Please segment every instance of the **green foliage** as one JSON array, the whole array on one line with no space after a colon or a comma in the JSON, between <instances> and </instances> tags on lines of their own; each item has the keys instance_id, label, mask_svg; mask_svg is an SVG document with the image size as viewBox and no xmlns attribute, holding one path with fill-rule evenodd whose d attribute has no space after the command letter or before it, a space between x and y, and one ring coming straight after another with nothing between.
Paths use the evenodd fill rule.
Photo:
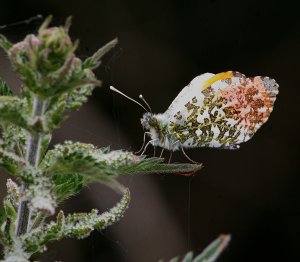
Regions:
<instances>
[{"instance_id":1,"label":"green foliage","mask_svg":"<svg viewBox=\"0 0 300 262\"><path fill-rule=\"evenodd\" d=\"M85 184L84 177L79 174L54 174L52 177L54 184L54 186L53 191L56 196L58 202L60 202L69 197L79 192Z\"/></svg>"},{"instance_id":2,"label":"green foliage","mask_svg":"<svg viewBox=\"0 0 300 262\"><path fill-rule=\"evenodd\" d=\"M8 199L12 204L15 209L16 210L17 210L19 202L20 196L20 189L16 183L11 179L7 179L6 188L7 186L7 197Z\"/></svg>"},{"instance_id":3,"label":"green foliage","mask_svg":"<svg viewBox=\"0 0 300 262\"><path fill-rule=\"evenodd\" d=\"M0 96L9 96L13 95L13 93L11 89L6 83L6 82L0 79Z\"/></svg>"},{"instance_id":4,"label":"green foliage","mask_svg":"<svg viewBox=\"0 0 300 262\"><path fill-rule=\"evenodd\" d=\"M14 124L14 125L19 126L26 129L31 129L27 114L26 113L26 102L23 100L19 98L12 96L0 96L0 120L3 121Z\"/></svg>"},{"instance_id":5,"label":"green foliage","mask_svg":"<svg viewBox=\"0 0 300 262\"><path fill-rule=\"evenodd\" d=\"M130 197L129 191L128 189L124 191L123 197L117 205L107 212L99 214L98 210L94 209L89 213L76 213L69 215L66 218L62 210L58 214L56 222L52 222L45 226L35 230L23 236L23 241L27 252L32 254L39 251L43 250L43 248L47 243L64 238L69 237L80 239L87 237L94 229L98 230L102 230L111 225L115 223L122 217L129 205Z\"/></svg>"},{"instance_id":6,"label":"green foliage","mask_svg":"<svg viewBox=\"0 0 300 262\"><path fill-rule=\"evenodd\" d=\"M26 162L21 158L15 154L4 150L0 148L0 166L10 173L10 174L18 176L20 175L20 165L26 165Z\"/></svg>"},{"instance_id":7,"label":"green foliage","mask_svg":"<svg viewBox=\"0 0 300 262\"><path fill-rule=\"evenodd\" d=\"M94 182L101 182L110 186L114 189L119 190L115 186L114 179L121 175L147 174L152 173L176 173L180 174L185 173L192 173L201 168L201 165L191 164L166 164L162 163L163 159L159 158L146 158L137 156L130 152L119 150L115 151L111 151L107 148L97 148L90 144L76 143L69 141L62 145L57 145L53 150L49 150L42 163L43 168L48 176L54 176L57 182L59 177L64 175L63 181L68 177L73 184L75 178L77 186L79 175L82 179L78 185ZM77 176L72 177L70 174L77 174ZM77 189L73 192L76 193Z\"/></svg>"},{"instance_id":8,"label":"green foliage","mask_svg":"<svg viewBox=\"0 0 300 262\"><path fill-rule=\"evenodd\" d=\"M195 257L193 257L193 252L188 252L182 260L181 261L179 257L172 258L169 262L180 262L178 261L185 262L215 262L217 259L227 246L230 240L230 235L221 235L216 239L207 247L205 249L202 253ZM160 260L160 262L163 262L163 260Z\"/></svg>"},{"instance_id":9,"label":"green foliage","mask_svg":"<svg viewBox=\"0 0 300 262\"><path fill-rule=\"evenodd\" d=\"M92 71L99 66L104 55L117 44L117 38L111 41L83 62L76 56L75 52L79 41L72 41L68 34L72 19L68 18L64 26L54 27L48 27L52 19L51 15L43 22L36 35L30 34L17 44L10 43L4 36L0 35L0 46L5 50L15 71L22 82L20 96L15 95L4 81L0 80L0 166L17 179L17 183L10 179L7 180L7 195L3 202L4 210L0 212L0 242L4 247L4 261L27 262L31 259L33 254L43 252L49 242L67 237L73 237L79 239L86 237L94 230L101 230L117 222L123 215L129 204L129 191L116 181L119 176L126 175L157 173L170 173L190 175L201 168L201 165L189 164L165 164L161 158L148 158L136 155L131 152L106 148L97 148L90 144L68 141L61 145L57 145L51 150L47 150L50 143L53 129L58 127L65 118L66 112L79 109L87 100L95 87L101 84ZM92 182L100 182L123 194L123 198L117 205L107 212L100 214L98 210L93 210L88 213L76 213L65 216L63 211L58 212L57 221L47 222L46 218L55 214L57 206L65 199L79 192L83 187Z\"/></svg>"},{"instance_id":10,"label":"green foliage","mask_svg":"<svg viewBox=\"0 0 300 262\"><path fill-rule=\"evenodd\" d=\"M108 43L104 46L99 49L93 56L86 59L83 64L83 67L86 68L94 69L100 66L102 57L107 53L114 47L115 47L118 42L118 39L114 39Z\"/></svg>"},{"instance_id":11,"label":"green foliage","mask_svg":"<svg viewBox=\"0 0 300 262\"><path fill-rule=\"evenodd\" d=\"M1 34L0 35L0 46L3 50L7 51L12 47L12 43L9 42L6 37Z\"/></svg>"}]
</instances>

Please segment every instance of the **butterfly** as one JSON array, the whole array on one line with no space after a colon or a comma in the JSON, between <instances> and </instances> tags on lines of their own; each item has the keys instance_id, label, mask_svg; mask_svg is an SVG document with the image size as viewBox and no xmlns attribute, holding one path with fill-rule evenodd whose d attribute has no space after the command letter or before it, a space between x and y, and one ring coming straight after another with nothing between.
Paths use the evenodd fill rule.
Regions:
<instances>
[{"instance_id":1,"label":"butterfly","mask_svg":"<svg viewBox=\"0 0 300 262\"><path fill-rule=\"evenodd\" d=\"M235 71L229 71L216 74L208 73L202 74L196 77L185 87L182 90L164 113L157 114L151 113L151 108L145 113L141 119L141 123L146 132L150 137L150 144L172 151L186 148L205 147L210 147L230 149L237 149L241 143L247 142L267 120L272 112L279 86L273 78L259 76L249 77Z\"/></svg>"}]
</instances>

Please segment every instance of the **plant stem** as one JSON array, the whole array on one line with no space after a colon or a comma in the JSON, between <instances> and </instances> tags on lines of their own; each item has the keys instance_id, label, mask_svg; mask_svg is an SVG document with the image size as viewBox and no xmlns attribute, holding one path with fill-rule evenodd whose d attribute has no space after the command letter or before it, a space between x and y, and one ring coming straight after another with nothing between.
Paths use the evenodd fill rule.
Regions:
<instances>
[{"instance_id":1,"label":"plant stem","mask_svg":"<svg viewBox=\"0 0 300 262\"><path fill-rule=\"evenodd\" d=\"M43 135L40 133L29 132L28 135L27 142L26 159L30 165L34 167L38 167L39 162L40 158L41 142L42 144ZM17 226L16 235L19 236L27 232L30 216L30 209L28 206L28 201L21 197L19 204L18 213ZM41 100L39 97L35 96L33 102L33 114L32 116L34 120L38 117L41 117L45 112L47 101L45 100ZM21 196L25 194L26 189L26 185L24 183L21 188Z\"/></svg>"}]
</instances>

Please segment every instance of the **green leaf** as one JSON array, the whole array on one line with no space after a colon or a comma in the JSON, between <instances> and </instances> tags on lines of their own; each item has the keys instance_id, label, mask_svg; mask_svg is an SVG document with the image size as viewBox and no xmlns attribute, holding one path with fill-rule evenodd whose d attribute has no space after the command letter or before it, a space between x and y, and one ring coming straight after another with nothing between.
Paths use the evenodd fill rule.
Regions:
<instances>
[{"instance_id":1,"label":"green leaf","mask_svg":"<svg viewBox=\"0 0 300 262\"><path fill-rule=\"evenodd\" d=\"M5 199L3 203L5 211L6 216L12 218L14 221L17 217L17 213L13 205L10 200L6 199Z\"/></svg>"},{"instance_id":2,"label":"green leaf","mask_svg":"<svg viewBox=\"0 0 300 262\"><path fill-rule=\"evenodd\" d=\"M43 30L47 29L47 28L51 22L53 18L52 14L51 16L50 14L44 21L40 27L38 31L39 31L40 34Z\"/></svg>"},{"instance_id":3,"label":"green leaf","mask_svg":"<svg viewBox=\"0 0 300 262\"><path fill-rule=\"evenodd\" d=\"M171 262L179 262L177 261L186 262L215 262L217 259L227 246L230 240L230 235L221 235L215 240L207 247L205 249L201 254L194 258L193 257L193 252L189 251L181 261L179 257L175 257L168 261ZM160 260L159 262L164 262L164 260Z\"/></svg>"},{"instance_id":4,"label":"green leaf","mask_svg":"<svg viewBox=\"0 0 300 262\"><path fill-rule=\"evenodd\" d=\"M12 90L10 88L6 83L6 82L1 79L0 80L0 96L12 96L13 94Z\"/></svg>"},{"instance_id":5,"label":"green leaf","mask_svg":"<svg viewBox=\"0 0 300 262\"><path fill-rule=\"evenodd\" d=\"M171 164L163 163L164 159L160 158L152 157L154 158L142 158L138 161L135 162L130 165L125 165L118 167L116 171L120 174L126 175L141 174L151 174L155 173L162 174L175 174L179 175L190 176L202 168L202 164Z\"/></svg>"},{"instance_id":6,"label":"green leaf","mask_svg":"<svg viewBox=\"0 0 300 262\"><path fill-rule=\"evenodd\" d=\"M24 101L23 101L17 97L11 96L0 96L0 121L4 121L24 128L28 128L29 126L27 117L26 112L27 111L25 106Z\"/></svg>"},{"instance_id":7,"label":"green leaf","mask_svg":"<svg viewBox=\"0 0 300 262\"><path fill-rule=\"evenodd\" d=\"M57 98L52 99L51 103L49 106L44 118L46 121L45 128L47 132L51 132L54 128L58 127L62 121L67 117L64 116L64 112L66 108L66 97L68 97L64 94Z\"/></svg>"},{"instance_id":8,"label":"green leaf","mask_svg":"<svg viewBox=\"0 0 300 262\"><path fill-rule=\"evenodd\" d=\"M9 152L5 150L0 147L0 166L4 168L6 170L11 174L18 176L20 175L20 167L25 166L26 164L26 162L21 158L15 154L11 152Z\"/></svg>"},{"instance_id":9,"label":"green leaf","mask_svg":"<svg viewBox=\"0 0 300 262\"><path fill-rule=\"evenodd\" d=\"M231 238L231 236L229 235L221 235L215 240L207 247L205 249L202 253L195 258L194 258L193 262L213 262L217 260L217 259L227 246Z\"/></svg>"},{"instance_id":10,"label":"green leaf","mask_svg":"<svg viewBox=\"0 0 300 262\"><path fill-rule=\"evenodd\" d=\"M121 175L145 174L156 173L170 173L190 175L201 168L201 165L191 164L168 164L162 163L163 159L159 158L146 158L137 156L130 152L119 150L109 152L107 148L99 149L90 144L74 143L69 141L62 145L58 145L52 150L48 151L41 165L41 167L48 176L58 176L63 175L76 174L81 175L86 183L98 181L108 185L118 190L122 187L117 184L114 179Z\"/></svg>"},{"instance_id":11,"label":"green leaf","mask_svg":"<svg viewBox=\"0 0 300 262\"><path fill-rule=\"evenodd\" d=\"M188 252L183 259L182 262L193 262L193 252Z\"/></svg>"},{"instance_id":12,"label":"green leaf","mask_svg":"<svg viewBox=\"0 0 300 262\"><path fill-rule=\"evenodd\" d=\"M85 85L78 88L73 89L69 94L66 100L66 109L76 110L80 108L83 104L87 102L88 98L92 93L92 92L96 86L94 85Z\"/></svg>"},{"instance_id":13,"label":"green leaf","mask_svg":"<svg viewBox=\"0 0 300 262\"><path fill-rule=\"evenodd\" d=\"M5 212L2 210L0 210L0 229L1 227L1 226L4 222L6 217Z\"/></svg>"},{"instance_id":14,"label":"green leaf","mask_svg":"<svg viewBox=\"0 0 300 262\"><path fill-rule=\"evenodd\" d=\"M18 209L19 201L20 188L19 187L12 179L7 179L6 185L7 189L7 199L9 199L11 203L16 210Z\"/></svg>"},{"instance_id":15,"label":"green leaf","mask_svg":"<svg viewBox=\"0 0 300 262\"><path fill-rule=\"evenodd\" d=\"M86 59L83 64L83 68L87 68L94 69L98 67L100 65L102 57L107 53L114 47L115 47L118 42L118 39L116 38L114 39L106 44L106 45L100 48L93 56Z\"/></svg>"},{"instance_id":16,"label":"green leaf","mask_svg":"<svg viewBox=\"0 0 300 262\"><path fill-rule=\"evenodd\" d=\"M84 181L83 176L82 176L78 174L55 174L52 178L54 182L54 187L53 191L57 197L57 201L60 202L65 199L77 193L81 190L84 185Z\"/></svg>"},{"instance_id":17,"label":"green leaf","mask_svg":"<svg viewBox=\"0 0 300 262\"><path fill-rule=\"evenodd\" d=\"M23 155L23 152L21 152L26 141L25 131L20 127L13 125L13 124L2 121L0 124L1 128L2 138L3 140L1 144L1 147L5 150L12 152L14 152L19 155Z\"/></svg>"},{"instance_id":18,"label":"green leaf","mask_svg":"<svg viewBox=\"0 0 300 262\"><path fill-rule=\"evenodd\" d=\"M0 47L1 47L7 52L13 45L12 43L8 41L6 37L1 34L0 35Z\"/></svg>"},{"instance_id":19,"label":"green leaf","mask_svg":"<svg viewBox=\"0 0 300 262\"><path fill-rule=\"evenodd\" d=\"M38 228L22 236L23 244L27 252L34 253L42 250L42 249L47 243L67 237L71 237L81 239L89 236L92 231L96 229L100 231L117 222L122 218L125 212L128 207L130 200L130 193L128 189L126 189L122 198L119 203L108 211L101 214L95 209L88 213L77 213L71 214L66 217L62 211L59 212L56 223L53 221L44 227Z\"/></svg>"}]
</instances>

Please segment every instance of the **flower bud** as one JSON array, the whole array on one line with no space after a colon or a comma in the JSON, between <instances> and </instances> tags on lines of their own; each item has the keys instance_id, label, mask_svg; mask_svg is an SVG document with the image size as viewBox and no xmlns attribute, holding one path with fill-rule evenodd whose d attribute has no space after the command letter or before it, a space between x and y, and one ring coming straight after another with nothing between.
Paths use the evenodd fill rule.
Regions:
<instances>
[{"instance_id":1,"label":"flower bud","mask_svg":"<svg viewBox=\"0 0 300 262\"><path fill-rule=\"evenodd\" d=\"M42 46L40 52L41 52L41 56L39 60L39 68L43 71L48 71L52 72L57 70L64 65L66 58L73 52L75 48L70 38L67 34L62 27L51 27L53 28L48 28L40 31L38 35L38 39L42 42Z\"/></svg>"}]
</instances>

